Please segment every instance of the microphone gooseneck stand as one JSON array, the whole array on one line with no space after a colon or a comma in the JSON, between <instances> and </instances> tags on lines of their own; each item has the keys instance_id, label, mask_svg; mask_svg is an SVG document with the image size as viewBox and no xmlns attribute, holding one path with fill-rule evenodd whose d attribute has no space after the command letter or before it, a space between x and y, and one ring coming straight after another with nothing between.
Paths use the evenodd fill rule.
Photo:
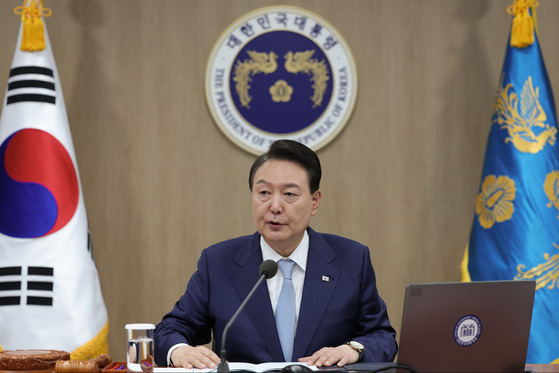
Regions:
<instances>
[{"instance_id":1,"label":"microphone gooseneck stand","mask_svg":"<svg viewBox=\"0 0 559 373\"><path fill-rule=\"evenodd\" d=\"M260 278L242 303L237 310L225 327L222 335L221 350L221 360L217 372L220 373L224 372L228 373L230 372L228 364L226 360L226 339L227 333L229 329L240 313L246 305L252 296L264 279L268 279L274 277L277 272L278 267L276 262L272 260L266 260L260 265L260 269L259 273L261 274Z\"/></svg>"}]
</instances>

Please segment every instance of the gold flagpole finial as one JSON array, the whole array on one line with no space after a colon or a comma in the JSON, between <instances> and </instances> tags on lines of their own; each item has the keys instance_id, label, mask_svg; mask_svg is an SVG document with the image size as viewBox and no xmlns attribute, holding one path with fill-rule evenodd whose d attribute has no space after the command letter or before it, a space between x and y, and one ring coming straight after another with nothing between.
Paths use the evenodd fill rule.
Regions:
<instances>
[{"instance_id":1,"label":"gold flagpole finial","mask_svg":"<svg viewBox=\"0 0 559 373\"><path fill-rule=\"evenodd\" d=\"M21 51L40 51L45 49L46 45L44 33L44 25L41 17L49 17L52 13L50 9L43 7L43 0L24 0L23 5L15 8L15 13L21 16L23 26L21 46Z\"/></svg>"},{"instance_id":2,"label":"gold flagpole finial","mask_svg":"<svg viewBox=\"0 0 559 373\"><path fill-rule=\"evenodd\" d=\"M514 0L514 4L509 6L507 10L508 13L514 16L511 33L510 43L511 47L523 48L533 44L535 39L534 34L534 29L537 34L537 22L535 8L540 5L537 0Z\"/></svg>"}]
</instances>

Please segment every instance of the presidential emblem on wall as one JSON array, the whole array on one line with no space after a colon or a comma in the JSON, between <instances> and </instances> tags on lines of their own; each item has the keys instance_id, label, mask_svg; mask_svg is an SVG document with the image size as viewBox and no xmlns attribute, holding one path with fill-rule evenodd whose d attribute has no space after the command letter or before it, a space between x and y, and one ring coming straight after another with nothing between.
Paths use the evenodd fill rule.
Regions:
<instances>
[{"instance_id":1,"label":"presidential emblem on wall","mask_svg":"<svg viewBox=\"0 0 559 373\"><path fill-rule=\"evenodd\" d=\"M341 132L348 121L355 105L357 92L356 67L350 50L343 38L326 20L311 12L293 6L274 6L256 10L245 15L229 26L218 39L210 55L206 72L206 97L209 109L218 127L231 141L248 152L258 155L266 151L273 141L283 138L296 140L316 150L326 145Z\"/></svg>"}]
</instances>

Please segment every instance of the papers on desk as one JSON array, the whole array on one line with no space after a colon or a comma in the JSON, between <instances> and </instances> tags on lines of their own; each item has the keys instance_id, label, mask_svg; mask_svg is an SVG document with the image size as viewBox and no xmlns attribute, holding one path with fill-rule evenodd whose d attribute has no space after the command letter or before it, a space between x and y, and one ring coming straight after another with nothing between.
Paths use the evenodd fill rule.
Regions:
<instances>
[{"instance_id":1,"label":"papers on desk","mask_svg":"<svg viewBox=\"0 0 559 373\"><path fill-rule=\"evenodd\" d=\"M313 371L318 371L319 369L315 366L309 366L305 363L289 362L273 362L257 364L232 362L228 364L230 372L237 371L262 372L273 371L281 371L285 366L292 365L303 365L309 368ZM153 371L155 373L161 372L162 373L194 373L217 372L217 368L213 369L200 369L172 368L155 367Z\"/></svg>"}]
</instances>

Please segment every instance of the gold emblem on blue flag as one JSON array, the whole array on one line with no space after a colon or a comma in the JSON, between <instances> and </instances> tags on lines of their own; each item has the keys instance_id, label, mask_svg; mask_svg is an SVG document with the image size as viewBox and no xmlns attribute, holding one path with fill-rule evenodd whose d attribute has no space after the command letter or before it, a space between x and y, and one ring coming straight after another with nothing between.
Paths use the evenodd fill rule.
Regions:
<instances>
[{"instance_id":1,"label":"gold emblem on blue flag","mask_svg":"<svg viewBox=\"0 0 559 373\"><path fill-rule=\"evenodd\" d=\"M514 211L514 202L516 190L514 180L506 176L502 176L488 175L484 180L476 202L476 212L481 226L487 229L492 227L495 223L499 223L511 219Z\"/></svg>"},{"instance_id":2,"label":"gold emblem on blue flag","mask_svg":"<svg viewBox=\"0 0 559 373\"><path fill-rule=\"evenodd\" d=\"M559 277L559 253L551 256L546 251L543 255L543 263L540 264L530 269L525 270L526 266L522 264L518 265L517 269L518 273L515 279L518 280L536 280L536 290L546 287L550 290L556 288L558 284L557 281ZM554 249L559 249L557 244L553 243Z\"/></svg>"},{"instance_id":3,"label":"gold emblem on blue flag","mask_svg":"<svg viewBox=\"0 0 559 373\"><path fill-rule=\"evenodd\" d=\"M547 144L554 145L556 138L557 129L546 122L547 116L539 101L539 89L533 87L532 79L529 75L522 88L520 95L516 94L515 87L510 83L498 91L495 107L495 122L499 123L502 129L506 129L509 135L504 142L512 142L517 149L522 152L535 154L542 150Z\"/></svg>"},{"instance_id":4,"label":"gold emblem on blue flag","mask_svg":"<svg viewBox=\"0 0 559 373\"><path fill-rule=\"evenodd\" d=\"M559 171L552 171L546 175L543 187L546 195L549 200L547 207L554 207L559 213ZM557 217L559 220L559 215Z\"/></svg>"}]
</instances>

